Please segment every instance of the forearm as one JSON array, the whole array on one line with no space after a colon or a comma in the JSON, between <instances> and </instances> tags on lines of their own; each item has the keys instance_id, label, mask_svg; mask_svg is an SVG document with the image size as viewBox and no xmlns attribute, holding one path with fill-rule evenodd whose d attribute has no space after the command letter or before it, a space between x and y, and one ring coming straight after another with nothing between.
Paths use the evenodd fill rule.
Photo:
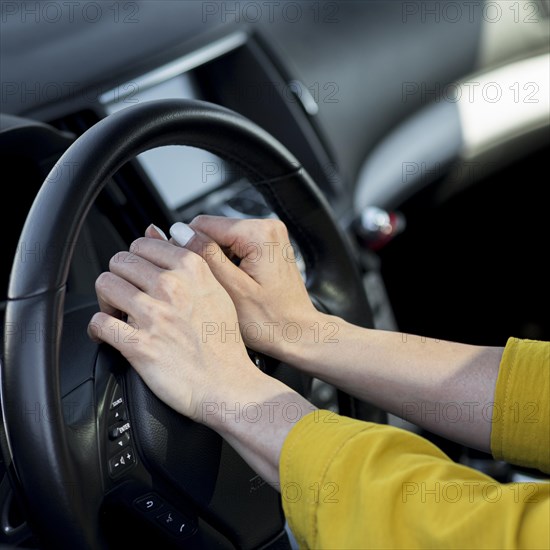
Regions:
<instances>
[{"instance_id":1,"label":"forearm","mask_svg":"<svg viewBox=\"0 0 550 550\"><path fill-rule=\"evenodd\" d=\"M203 404L202 422L218 432L262 478L279 489L279 463L282 446L289 432L300 419L316 408L300 395L279 381L258 372L243 384L225 401Z\"/></svg>"},{"instance_id":2,"label":"forearm","mask_svg":"<svg viewBox=\"0 0 550 550\"><path fill-rule=\"evenodd\" d=\"M322 379L361 399L365 400L429 430L473 447L489 451L495 386L503 349L467 345L390 332L363 329L331 316L320 314L317 318L304 324L303 336L298 343L285 343L283 359L312 375ZM327 337L330 329L331 337Z\"/></svg>"}]
</instances>

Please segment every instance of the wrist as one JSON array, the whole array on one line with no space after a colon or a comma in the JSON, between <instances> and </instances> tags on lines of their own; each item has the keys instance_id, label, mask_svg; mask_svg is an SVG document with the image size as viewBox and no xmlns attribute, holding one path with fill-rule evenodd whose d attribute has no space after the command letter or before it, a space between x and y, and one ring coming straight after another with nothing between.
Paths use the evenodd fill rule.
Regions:
<instances>
[{"instance_id":1,"label":"wrist","mask_svg":"<svg viewBox=\"0 0 550 550\"><path fill-rule=\"evenodd\" d=\"M245 395L235 402L219 404L219 409L208 424L213 429L229 443L250 465L266 481L278 488L279 478L279 461L284 442L295 424L316 408L304 398L281 382L258 371L254 386Z\"/></svg>"},{"instance_id":2,"label":"wrist","mask_svg":"<svg viewBox=\"0 0 550 550\"><path fill-rule=\"evenodd\" d=\"M313 308L306 312L301 311L297 314L290 314L280 321L272 324L276 326L271 331L268 338L264 339L262 351L268 355L287 363L291 363L290 359L305 354L306 350L316 341L326 338L324 327L331 317Z\"/></svg>"},{"instance_id":3,"label":"wrist","mask_svg":"<svg viewBox=\"0 0 550 550\"><path fill-rule=\"evenodd\" d=\"M289 429L302 417L316 408L302 396L278 380L271 377L256 369L253 373L249 374L244 382L239 383L239 387L222 399L203 403L203 414L200 421L216 431L224 438L230 436L240 438L244 435L251 438L256 431L264 433L271 431L276 427L277 431Z\"/></svg>"},{"instance_id":4,"label":"wrist","mask_svg":"<svg viewBox=\"0 0 550 550\"><path fill-rule=\"evenodd\" d=\"M279 478L278 472L280 456L284 441L296 423L303 417L313 411L315 407L299 394L279 381L270 377L257 370L247 381L247 387L240 385L239 392L233 394L234 399L208 404L206 413L202 421L226 440L250 465L265 480L277 487Z\"/></svg>"},{"instance_id":5,"label":"wrist","mask_svg":"<svg viewBox=\"0 0 550 550\"><path fill-rule=\"evenodd\" d=\"M304 318L300 324L300 338L293 341L288 338L283 341L282 348L282 360L309 374L316 376L322 373L324 365L336 364L337 356L340 342L347 323L341 318L314 310L315 314Z\"/></svg>"},{"instance_id":6,"label":"wrist","mask_svg":"<svg viewBox=\"0 0 550 550\"><path fill-rule=\"evenodd\" d=\"M198 421L223 435L235 425L245 425L261 421L264 413L268 416L274 416L270 410L273 406L272 402L278 402L281 394L290 392L294 394L295 392L277 380L260 371L251 361L247 360L244 368L232 369L230 376L218 385L221 391L217 391L215 395L208 395L201 404Z\"/></svg>"}]
</instances>

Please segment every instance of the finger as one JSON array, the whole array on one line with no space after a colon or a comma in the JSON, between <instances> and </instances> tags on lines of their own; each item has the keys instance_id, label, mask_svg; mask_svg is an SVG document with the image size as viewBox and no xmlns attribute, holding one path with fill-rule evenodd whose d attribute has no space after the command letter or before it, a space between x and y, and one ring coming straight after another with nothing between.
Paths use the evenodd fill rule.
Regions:
<instances>
[{"instance_id":1,"label":"finger","mask_svg":"<svg viewBox=\"0 0 550 550\"><path fill-rule=\"evenodd\" d=\"M168 241L168 239L164 231L157 226L153 224L152 224L146 229L145 234L145 236L149 238L157 239L161 240Z\"/></svg>"},{"instance_id":2,"label":"finger","mask_svg":"<svg viewBox=\"0 0 550 550\"><path fill-rule=\"evenodd\" d=\"M169 242L154 238L142 237L134 241L130 247L131 254L147 260L158 267L165 269L172 270L181 267L182 262L187 254L192 254L189 250L176 246Z\"/></svg>"},{"instance_id":3,"label":"finger","mask_svg":"<svg viewBox=\"0 0 550 550\"><path fill-rule=\"evenodd\" d=\"M203 233L198 232L192 229L188 224L181 222L177 222L170 227L171 238L169 242L176 244L178 246L189 249L205 258L217 254L226 257L221 259L229 258L232 254L230 250L223 250L214 240Z\"/></svg>"},{"instance_id":4,"label":"finger","mask_svg":"<svg viewBox=\"0 0 550 550\"><path fill-rule=\"evenodd\" d=\"M191 228L202 233L207 235L220 246L229 250L234 254L240 257L240 253L242 248L242 243L250 240L252 228L249 220L243 220L216 216L202 215L195 218L190 224Z\"/></svg>"},{"instance_id":5,"label":"finger","mask_svg":"<svg viewBox=\"0 0 550 550\"><path fill-rule=\"evenodd\" d=\"M203 233L194 231L185 224L178 222L171 227L170 232L173 237L178 243L185 242L185 248L201 256L208 264L212 272L220 284L232 295L232 292L246 285L258 285L251 277L236 266L228 257L216 242Z\"/></svg>"},{"instance_id":6,"label":"finger","mask_svg":"<svg viewBox=\"0 0 550 550\"><path fill-rule=\"evenodd\" d=\"M260 285L269 284L280 278L280 271L291 256L292 248L286 226L278 219L249 219L245 220L211 216L198 216L191 223L195 231L206 235L222 247L228 248L230 252L241 259L239 268L246 273Z\"/></svg>"},{"instance_id":7,"label":"finger","mask_svg":"<svg viewBox=\"0 0 550 550\"><path fill-rule=\"evenodd\" d=\"M113 317L118 319L122 319L125 315L125 313L106 302L102 297L98 295L97 298L100 310L100 311L105 313Z\"/></svg>"},{"instance_id":8,"label":"finger","mask_svg":"<svg viewBox=\"0 0 550 550\"><path fill-rule=\"evenodd\" d=\"M178 246L188 249L199 255L210 264L225 264L230 260L217 243L203 233L196 232L188 225L181 222L176 222L170 229L171 238L169 242L173 242ZM219 261L216 262L212 261L214 258Z\"/></svg>"},{"instance_id":9,"label":"finger","mask_svg":"<svg viewBox=\"0 0 550 550\"><path fill-rule=\"evenodd\" d=\"M170 231L170 235L176 242L180 247L184 247L196 236L196 232L187 224L181 222L177 222L171 226Z\"/></svg>"},{"instance_id":10,"label":"finger","mask_svg":"<svg viewBox=\"0 0 550 550\"><path fill-rule=\"evenodd\" d=\"M112 317L119 319L123 319L127 314L108 302L105 298L102 293L98 292L98 284L101 285L102 283L98 283L98 280L96 280L96 295L99 305L100 311Z\"/></svg>"},{"instance_id":11,"label":"finger","mask_svg":"<svg viewBox=\"0 0 550 550\"><path fill-rule=\"evenodd\" d=\"M97 278L95 286L97 295L102 312L111 315L110 311L120 311L134 318L139 318L139 315L143 308L143 303L149 297L132 284L114 273L108 272L104 272Z\"/></svg>"},{"instance_id":12,"label":"finger","mask_svg":"<svg viewBox=\"0 0 550 550\"><path fill-rule=\"evenodd\" d=\"M143 291L151 295L151 292L158 277L163 270L146 259L126 251L121 251L111 258L109 265L109 270L113 273L124 279Z\"/></svg>"},{"instance_id":13,"label":"finger","mask_svg":"<svg viewBox=\"0 0 550 550\"><path fill-rule=\"evenodd\" d=\"M132 326L103 312L98 312L93 316L88 325L87 330L88 335L91 340L97 343L107 343L125 355L127 351L128 346L137 342L136 338L129 339L123 335L134 334L137 330Z\"/></svg>"},{"instance_id":14,"label":"finger","mask_svg":"<svg viewBox=\"0 0 550 550\"><path fill-rule=\"evenodd\" d=\"M260 258L267 252L267 257L271 257L275 248L286 248L290 247L288 232L285 225L278 219L249 219L245 220L203 215L194 219L190 224L194 230L205 234L223 248L227 249L233 254L242 259L243 263L242 268L253 271Z\"/></svg>"}]
</instances>

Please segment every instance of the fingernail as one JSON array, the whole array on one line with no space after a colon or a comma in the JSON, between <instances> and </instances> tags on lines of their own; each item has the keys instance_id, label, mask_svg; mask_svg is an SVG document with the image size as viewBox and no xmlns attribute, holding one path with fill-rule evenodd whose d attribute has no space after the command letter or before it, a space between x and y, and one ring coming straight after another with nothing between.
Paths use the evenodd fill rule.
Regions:
<instances>
[{"instance_id":1,"label":"fingernail","mask_svg":"<svg viewBox=\"0 0 550 550\"><path fill-rule=\"evenodd\" d=\"M168 239L164 231L154 224L150 224L164 240L168 241Z\"/></svg>"},{"instance_id":2,"label":"fingernail","mask_svg":"<svg viewBox=\"0 0 550 550\"><path fill-rule=\"evenodd\" d=\"M194 230L186 224L181 222L176 222L170 229L170 234L180 247L185 247L186 245L196 234Z\"/></svg>"}]
</instances>

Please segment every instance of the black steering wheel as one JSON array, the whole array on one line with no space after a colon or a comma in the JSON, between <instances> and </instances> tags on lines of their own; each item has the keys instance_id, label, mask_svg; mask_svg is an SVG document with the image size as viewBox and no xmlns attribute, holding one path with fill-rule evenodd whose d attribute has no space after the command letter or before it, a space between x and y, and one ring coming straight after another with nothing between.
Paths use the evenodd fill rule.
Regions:
<instances>
[{"instance_id":1,"label":"black steering wheel","mask_svg":"<svg viewBox=\"0 0 550 550\"><path fill-rule=\"evenodd\" d=\"M31 527L43 546L59 548L102 548L130 540L129 526L137 526L142 542L149 536L166 547L263 547L281 539L284 523L279 494L261 480L216 433L175 413L156 398L119 354L107 346L98 346L74 334L84 335L87 323L97 306L64 311L66 285L73 251L86 214L106 182L125 163L146 150L167 145L186 145L206 149L242 169L288 228L305 259L308 290L319 306L358 325L371 326L371 314L350 244L332 216L326 200L297 160L274 138L244 117L221 107L198 101L168 100L140 104L107 117L86 132L63 155L45 181L29 213L19 243L38 252L31 258L18 254L13 263L6 314L6 326L22 328L6 331L2 380L2 400L11 472ZM302 390L300 376L290 375L292 369L276 364L269 373Z\"/></svg>"}]
</instances>

